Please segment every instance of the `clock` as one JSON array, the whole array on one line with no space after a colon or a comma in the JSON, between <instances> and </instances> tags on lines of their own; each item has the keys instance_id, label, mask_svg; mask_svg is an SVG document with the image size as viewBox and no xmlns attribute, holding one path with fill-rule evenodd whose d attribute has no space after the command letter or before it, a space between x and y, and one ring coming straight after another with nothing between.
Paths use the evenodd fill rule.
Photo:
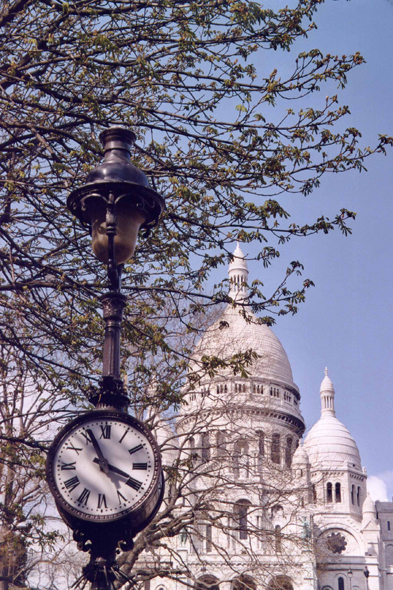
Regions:
<instances>
[{"instance_id":1,"label":"clock","mask_svg":"<svg viewBox=\"0 0 393 590\"><path fill-rule=\"evenodd\" d=\"M109 531L121 519L127 521L128 536L133 535L146 526L157 511L162 500L163 492L163 481L159 449L151 432L143 423L123 412L103 410L94 410L80 416L65 426L56 437L51 446L47 460L47 480L59 510L63 518L71 528L85 531L90 539L100 531Z\"/></svg>"}]
</instances>

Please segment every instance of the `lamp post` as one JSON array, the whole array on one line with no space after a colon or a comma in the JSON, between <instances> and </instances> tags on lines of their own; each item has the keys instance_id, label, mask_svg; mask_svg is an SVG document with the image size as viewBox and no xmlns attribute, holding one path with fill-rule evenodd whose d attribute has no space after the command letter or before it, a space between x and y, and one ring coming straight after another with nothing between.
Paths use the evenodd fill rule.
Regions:
<instances>
[{"instance_id":1,"label":"lamp post","mask_svg":"<svg viewBox=\"0 0 393 590\"><path fill-rule=\"evenodd\" d=\"M84 569L83 577L92 583L92 590L112 590L114 580L123 576L116 565L116 551L132 549L134 535L146 527L158 510L163 498L164 486L160 454L157 444L147 426L127 413L129 400L120 375L120 338L122 317L127 298L121 293L121 267L134 253L138 233L142 228L147 236L151 228L155 226L164 207L164 200L157 192L151 189L144 173L131 164L130 157L135 134L124 127L116 126L103 131L100 136L104 149L104 161L88 175L86 184L73 191L67 199L68 208L91 233L93 251L99 260L107 265L109 290L102 298L105 327L103 351L103 372L98 391L91 399L96 408L79 416L64 427L55 438L49 450L46 468L48 482L61 517L72 530L79 549L90 552L90 562Z\"/></svg>"},{"instance_id":2,"label":"lamp post","mask_svg":"<svg viewBox=\"0 0 393 590\"><path fill-rule=\"evenodd\" d=\"M101 407L107 405L122 409L127 403L120 374L120 336L122 316L127 299L120 293L122 265L131 258L134 252L139 230L144 229L146 238L157 222L164 207L164 200L157 192L151 189L145 174L130 162L131 149L135 139L135 134L127 128L115 126L103 131L99 136L104 148L104 161L88 175L86 184L75 190L68 197L67 204L70 211L91 231L93 252L100 261L106 264L111 288L102 298L105 327L103 358L103 375L98 399L93 399L93 403Z\"/></svg>"}]
</instances>

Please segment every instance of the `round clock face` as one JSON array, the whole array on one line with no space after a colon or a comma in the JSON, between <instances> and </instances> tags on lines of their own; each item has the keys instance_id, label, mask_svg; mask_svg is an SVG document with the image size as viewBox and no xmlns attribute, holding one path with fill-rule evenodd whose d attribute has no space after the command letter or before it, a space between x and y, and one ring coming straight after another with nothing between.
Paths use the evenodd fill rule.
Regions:
<instances>
[{"instance_id":1,"label":"round clock face","mask_svg":"<svg viewBox=\"0 0 393 590\"><path fill-rule=\"evenodd\" d=\"M48 471L49 481L56 499L70 512L86 520L110 520L118 518L135 509L146 500L157 483L160 469L160 460L157 447L151 433L138 421L127 415L101 411L93 412L78 418L64 429L53 443L48 459L49 467Z\"/></svg>"}]
</instances>

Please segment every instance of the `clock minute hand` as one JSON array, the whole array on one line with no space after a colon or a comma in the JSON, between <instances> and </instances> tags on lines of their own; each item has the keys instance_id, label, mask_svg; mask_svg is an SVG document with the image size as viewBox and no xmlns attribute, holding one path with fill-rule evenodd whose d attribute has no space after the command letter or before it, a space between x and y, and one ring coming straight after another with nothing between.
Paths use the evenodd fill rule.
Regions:
<instances>
[{"instance_id":1,"label":"clock minute hand","mask_svg":"<svg viewBox=\"0 0 393 590\"><path fill-rule=\"evenodd\" d=\"M109 469L108 461L107 460L104 456L99 445L93 432L91 429L87 429L86 431L90 438L98 457L94 459L94 462L99 464L101 470L107 475L108 475Z\"/></svg>"}]
</instances>

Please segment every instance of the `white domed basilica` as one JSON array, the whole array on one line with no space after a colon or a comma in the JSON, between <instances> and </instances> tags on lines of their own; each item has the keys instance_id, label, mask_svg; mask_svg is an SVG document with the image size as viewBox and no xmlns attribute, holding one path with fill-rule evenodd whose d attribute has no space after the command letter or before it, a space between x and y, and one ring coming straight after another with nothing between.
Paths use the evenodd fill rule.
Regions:
<instances>
[{"instance_id":1,"label":"white domed basilica","mask_svg":"<svg viewBox=\"0 0 393 590\"><path fill-rule=\"evenodd\" d=\"M232 299L242 304L236 307L228 305L218 320L208 329L195 348L185 391L185 400L172 427L166 427L156 434L163 444L163 459L167 474L167 496L165 501L171 518L176 521L177 533L155 552L144 553L144 565L153 569L156 562L171 564L168 575L158 574L149 581L150 590L185 590L189 588L220 590L393 590L393 503L374 502L367 494L366 475L356 443L347 429L335 415L335 390L326 368L320 389L321 417L302 441L305 425L300 406L301 396L293 377L291 366L283 346L270 328L260 323L246 306L248 270L241 248L237 246L229 271ZM238 367L241 360L245 360L245 369Z\"/></svg>"}]
</instances>

